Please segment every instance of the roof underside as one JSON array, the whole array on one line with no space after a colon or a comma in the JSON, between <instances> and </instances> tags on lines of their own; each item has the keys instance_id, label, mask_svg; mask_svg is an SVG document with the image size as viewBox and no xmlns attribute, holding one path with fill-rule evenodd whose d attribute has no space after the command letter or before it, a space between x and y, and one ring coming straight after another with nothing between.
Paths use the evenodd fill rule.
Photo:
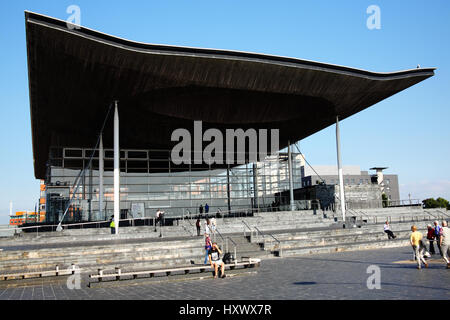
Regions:
<instances>
[{"instance_id":1,"label":"roof underside","mask_svg":"<svg viewBox=\"0 0 450 320\"><path fill-rule=\"evenodd\" d=\"M297 59L250 53L144 44L120 39L85 28L70 30L64 21L32 13L26 12L26 27L34 165L36 178L44 179L50 146L93 147L109 106L113 100L119 100L120 128L120 147L140 149L172 149L171 132L178 128L193 129L193 120L203 120L203 130L210 128L226 129L271 128L280 129L280 148L286 147L288 140L295 141L306 137L334 123L337 115L344 119L390 96L434 75L434 69L418 69L389 73L377 73ZM112 120L105 127L104 147L113 147Z\"/></svg>"}]
</instances>

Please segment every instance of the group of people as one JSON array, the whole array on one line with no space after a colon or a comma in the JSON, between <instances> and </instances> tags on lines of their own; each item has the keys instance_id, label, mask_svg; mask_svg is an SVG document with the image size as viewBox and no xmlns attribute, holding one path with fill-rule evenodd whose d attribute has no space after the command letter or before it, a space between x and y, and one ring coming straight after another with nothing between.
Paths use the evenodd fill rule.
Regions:
<instances>
[{"instance_id":1,"label":"group of people","mask_svg":"<svg viewBox=\"0 0 450 320\"><path fill-rule=\"evenodd\" d=\"M216 219L213 216L211 219L207 218L205 219L204 226L204 234L213 235L214 235L216 231L217 225ZM197 236L200 236L201 234L201 221L199 217L196 222Z\"/></svg>"},{"instance_id":2,"label":"group of people","mask_svg":"<svg viewBox=\"0 0 450 320\"><path fill-rule=\"evenodd\" d=\"M423 235L420 231L418 231L416 226L411 226L410 245L412 246L414 253L414 258L417 262L417 268L421 269L422 262L428 269L428 264L425 258L430 256L436 254L434 243L435 242L440 254L447 264L447 269L450 269L449 253L450 251L450 229L448 228L447 221L443 221L440 226L438 221L434 221L434 228L431 224L427 225L427 233L426 238L429 243L428 249L424 242ZM388 235L388 239L395 239L396 235L392 231L389 222L386 220L384 227L384 232Z\"/></svg>"},{"instance_id":3,"label":"group of people","mask_svg":"<svg viewBox=\"0 0 450 320\"><path fill-rule=\"evenodd\" d=\"M210 213L209 212L209 205L206 203L204 208L202 204L200 204L199 209L199 213L202 214L203 214L203 210L205 213L206 214Z\"/></svg>"},{"instance_id":4,"label":"group of people","mask_svg":"<svg viewBox=\"0 0 450 320\"><path fill-rule=\"evenodd\" d=\"M427 226L428 229L427 234L427 239L430 243L429 252L427 252L427 248L423 240L423 234L417 230L417 226L412 226L411 229L410 243L413 249L417 263L417 268L421 270L421 263L423 263L427 269L428 268L428 264L424 257L433 254L435 254L434 245L435 240L440 254L445 261L447 269L450 269L449 253L450 251L450 229L448 228L447 221L442 221L442 226L439 225L438 221L434 221L434 228L430 225Z\"/></svg>"}]
</instances>

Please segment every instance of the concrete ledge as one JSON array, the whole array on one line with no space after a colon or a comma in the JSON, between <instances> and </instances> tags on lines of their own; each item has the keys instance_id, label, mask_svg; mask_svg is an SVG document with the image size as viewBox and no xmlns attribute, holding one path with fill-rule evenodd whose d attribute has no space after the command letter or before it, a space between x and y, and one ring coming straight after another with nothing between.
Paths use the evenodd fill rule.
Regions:
<instances>
[{"instance_id":1,"label":"concrete ledge","mask_svg":"<svg viewBox=\"0 0 450 320\"><path fill-rule=\"evenodd\" d=\"M211 265L202 265L200 266L188 266L173 268L142 270L127 272L122 272L120 268L116 268L114 273L104 273L105 270L99 269L97 274L93 274L89 275L89 286L90 288L92 283L96 283L105 282L105 278L113 281L135 280L142 276L149 276L145 278L153 278L158 275L164 275L168 277L175 274L182 275L182 274L186 275L192 272L201 273L209 271L213 272ZM244 268L244 269L258 267L259 267L262 259L256 259L248 258L248 261L244 261L225 264L225 270L234 270ZM91 280L97 280L95 282Z\"/></svg>"}]
</instances>

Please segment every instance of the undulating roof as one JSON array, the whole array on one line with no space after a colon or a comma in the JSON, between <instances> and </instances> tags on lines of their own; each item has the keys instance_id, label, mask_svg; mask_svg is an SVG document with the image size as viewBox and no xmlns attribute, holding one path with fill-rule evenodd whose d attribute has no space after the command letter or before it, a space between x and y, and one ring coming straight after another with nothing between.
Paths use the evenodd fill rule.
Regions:
<instances>
[{"instance_id":1,"label":"undulating roof","mask_svg":"<svg viewBox=\"0 0 450 320\"><path fill-rule=\"evenodd\" d=\"M69 29L65 21L25 11L28 60L31 121L35 174L36 178L44 178L50 145L91 147L95 145L97 135L111 101L119 100L120 128L120 147L143 149L172 149L171 132L178 128L193 129L193 120L203 120L203 130L210 128L226 129L271 128L280 129L280 148L286 147L288 140L297 141L334 124L337 116L344 119L425 79L434 75L434 68L422 68L386 73L380 73L292 58L245 52L148 44L125 40L85 28ZM112 121L108 121L104 137L105 147L113 147Z\"/></svg>"}]
</instances>

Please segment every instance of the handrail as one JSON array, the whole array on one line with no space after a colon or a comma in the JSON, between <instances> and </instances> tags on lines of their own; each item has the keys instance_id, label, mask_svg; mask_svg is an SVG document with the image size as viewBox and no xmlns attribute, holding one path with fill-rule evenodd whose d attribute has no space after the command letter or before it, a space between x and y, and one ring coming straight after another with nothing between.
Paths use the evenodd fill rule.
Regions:
<instances>
[{"instance_id":1,"label":"handrail","mask_svg":"<svg viewBox=\"0 0 450 320\"><path fill-rule=\"evenodd\" d=\"M434 209L444 215L445 217L450 218L450 214L449 216L447 213L445 213L439 209Z\"/></svg>"},{"instance_id":2,"label":"handrail","mask_svg":"<svg viewBox=\"0 0 450 320\"><path fill-rule=\"evenodd\" d=\"M272 238L278 243L279 251L279 257L283 256L282 255L282 248L281 241L279 240L274 236L270 233L268 232L265 233L268 235ZM265 234L255 226L254 228L256 229L258 233L260 233L263 237L264 240L265 238Z\"/></svg>"},{"instance_id":3,"label":"handrail","mask_svg":"<svg viewBox=\"0 0 450 320\"><path fill-rule=\"evenodd\" d=\"M89 225L95 224L106 223L110 222L110 220L103 220L99 221L85 222L80 223L66 224L60 225L63 227L67 227ZM0 229L0 231L14 230L31 229L37 228L52 227L57 227L57 225L34 225L36 226L22 227L6 228ZM140 217L138 218L131 218L119 219L119 222L124 221L146 220L150 220L155 218L153 217Z\"/></svg>"},{"instance_id":4,"label":"handrail","mask_svg":"<svg viewBox=\"0 0 450 320\"><path fill-rule=\"evenodd\" d=\"M233 243L234 249L234 259L236 263L237 261L237 245L233 239L229 237L226 238L228 239Z\"/></svg>"},{"instance_id":5,"label":"handrail","mask_svg":"<svg viewBox=\"0 0 450 320\"><path fill-rule=\"evenodd\" d=\"M181 225L183 229L184 230L191 236L195 236L195 233L188 230L186 226L182 225Z\"/></svg>"},{"instance_id":6,"label":"handrail","mask_svg":"<svg viewBox=\"0 0 450 320\"><path fill-rule=\"evenodd\" d=\"M237 244L229 237L225 237L225 239L216 227L215 232L217 232L222 239L222 241L225 241L226 245L226 252L229 252L228 240L229 240L233 243L234 249L234 255L235 263L237 260L237 255L236 257L237 249Z\"/></svg>"},{"instance_id":7,"label":"handrail","mask_svg":"<svg viewBox=\"0 0 450 320\"><path fill-rule=\"evenodd\" d=\"M250 238L253 234L253 232L250 226L243 220L242 221L243 225L244 223L244 237L246 237L246 228L245 230L246 226L249 230L250 232Z\"/></svg>"}]
</instances>

